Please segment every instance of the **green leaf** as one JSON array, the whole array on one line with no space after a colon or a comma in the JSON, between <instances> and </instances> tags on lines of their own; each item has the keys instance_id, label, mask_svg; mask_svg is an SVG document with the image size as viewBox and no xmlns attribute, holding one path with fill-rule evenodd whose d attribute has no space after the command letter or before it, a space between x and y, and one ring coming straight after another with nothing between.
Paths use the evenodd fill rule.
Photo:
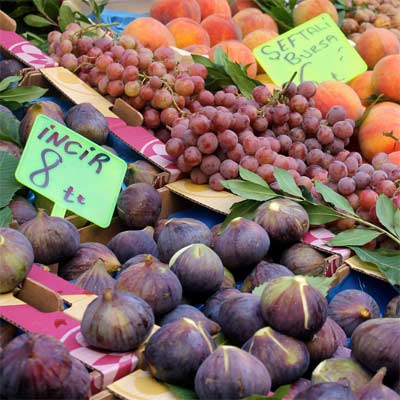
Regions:
<instances>
[{"instance_id":1,"label":"green leaf","mask_svg":"<svg viewBox=\"0 0 400 400\"><path fill-rule=\"evenodd\" d=\"M315 182L315 187L318 193L320 193L325 201L325 202L330 203L334 205L335 209L342 210L352 215L356 215L347 199L334 191L329 187L325 185L318 181Z\"/></svg>"},{"instance_id":2,"label":"green leaf","mask_svg":"<svg viewBox=\"0 0 400 400\"><path fill-rule=\"evenodd\" d=\"M196 393L192 390L171 384L163 383L164 385L168 387L169 391L172 393L181 400L198 400Z\"/></svg>"},{"instance_id":3,"label":"green leaf","mask_svg":"<svg viewBox=\"0 0 400 400\"><path fill-rule=\"evenodd\" d=\"M199 63L207 67L211 67L210 68L214 66L213 62L208 58L200 55L194 54L192 54L192 57L195 63Z\"/></svg>"},{"instance_id":4,"label":"green leaf","mask_svg":"<svg viewBox=\"0 0 400 400\"><path fill-rule=\"evenodd\" d=\"M304 207L308 214L311 225L319 225L335 221L343 217L333 209L325 205L315 205L304 202L301 202L302 206Z\"/></svg>"},{"instance_id":5,"label":"green leaf","mask_svg":"<svg viewBox=\"0 0 400 400\"><path fill-rule=\"evenodd\" d=\"M22 107L22 104L18 102L14 101L5 101L0 99L0 104L1 104L11 110L16 110Z\"/></svg>"},{"instance_id":6,"label":"green leaf","mask_svg":"<svg viewBox=\"0 0 400 400\"><path fill-rule=\"evenodd\" d=\"M69 6L68 6L64 4L60 7L59 12L58 21L61 31L64 31L66 27L69 23L75 22L75 18L74 13Z\"/></svg>"},{"instance_id":7,"label":"green leaf","mask_svg":"<svg viewBox=\"0 0 400 400\"><path fill-rule=\"evenodd\" d=\"M379 220L382 225L388 229L391 233L396 234L394 223L394 219L396 208L393 203L386 195L382 193L379 196L376 203L376 213Z\"/></svg>"},{"instance_id":8,"label":"green leaf","mask_svg":"<svg viewBox=\"0 0 400 400\"><path fill-rule=\"evenodd\" d=\"M290 390L291 385L284 385L275 390L273 395L253 395L243 398L243 400L283 400L288 394Z\"/></svg>"},{"instance_id":9,"label":"green leaf","mask_svg":"<svg viewBox=\"0 0 400 400\"><path fill-rule=\"evenodd\" d=\"M44 14L49 18L55 22L57 21L57 18L59 14L59 8L60 8L58 0L45 0L44 9Z\"/></svg>"},{"instance_id":10,"label":"green leaf","mask_svg":"<svg viewBox=\"0 0 400 400\"><path fill-rule=\"evenodd\" d=\"M8 15L14 19L18 18L26 14L35 10L32 6L28 5L23 5L18 7Z\"/></svg>"},{"instance_id":11,"label":"green leaf","mask_svg":"<svg viewBox=\"0 0 400 400\"><path fill-rule=\"evenodd\" d=\"M5 151L0 151L0 172L1 170L0 179L0 208L7 206L10 202L14 195L16 191L20 189L21 187L20 183L16 181L15 176L15 171L17 167L19 160Z\"/></svg>"},{"instance_id":12,"label":"green leaf","mask_svg":"<svg viewBox=\"0 0 400 400\"><path fill-rule=\"evenodd\" d=\"M350 247L362 261L375 265L379 270L387 279L393 286L395 285L400 286L400 251L398 251L391 256L384 255L376 251L371 251L360 247L356 247L350 246Z\"/></svg>"},{"instance_id":13,"label":"green leaf","mask_svg":"<svg viewBox=\"0 0 400 400\"><path fill-rule=\"evenodd\" d=\"M394 218L394 227L395 233L400 239L400 209L398 209L395 211Z\"/></svg>"},{"instance_id":14,"label":"green leaf","mask_svg":"<svg viewBox=\"0 0 400 400\"><path fill-rule=\"evenodd\" d=\"M24 21L27 25L38 28L50 26L53 24L50 22L45 18L41 16L32 14L29 14L24 17Z\"/></svg>"},{"instance_id":15,"label":"green leaf","mask_svg":"<svg viewBox=\"0 0 400 400\"><path fill-rule=\"evenodd\" d=\"M245 201L238 202L232 205L230 209L230 212L225 219L221 226L220 232L222 232L231 221L237 217L241 217L252 220L256 211L260 204L260 202L253 200L243 200Z\"/></svg>"},{"instance_id":16,"label":"green leaf","mask_svg":"<svg viewBox=\"0 0 400 400\"><path fill-rule=\"evenodd\" d=\"M311 191L309 189L302 185L299 185L299 187L302 193L303 197L308 203L317 204L316 201L312 195Z\"/></svg>"},{"instance_id":17,"label":"green leaf","mask_svg":"<svg viewBox=\"0 0 400 400\"><path fill-rule=\"evenodd\" d=\"M218 65L224 66L225 65L226 57L227 59L226 54L222 49L221 47L217 47L214 52L214 63Z\"/></svg>"},{"instance_id":18,"label":"green leaf","mask_svg":"<svg viewBox=\"0 0 400 400\"><path fill-rule=\"evenodd\" d=\"M332 246L361 246L367 243L383 234L376 230L370 229L356 228L354 229L350 229L343 231L339 233L326 244Z\"/></svg>"},{"instance_id":19,"label":"green leaf","mask_svg":"<svg viewBox=\"0 0 400 400\"><path fill-rule=\"evenodd\" d=\"M333 280L334 282L334 277L316 276L304 276L308 283L316 289L320 291L325 297L329 294L328 293L332 286L331 287Z\"/></svg>"},{"instance_id":20,"label":"green leaf","mask_svg":"<svg viewBox=\"0 0 400 400\"><path fill-rule=\"evenodd\" d=\"M229 343L227 339L221 330L214 338L214 340L218 347L219 346L228 345Z\"/></svg>"},{"instance_id":21,"label":"green leaf","mask_svg":"<svg viewBox=\"0 0 400 400\"><path fill-rule=\"evenodd\" d=\"M17 118L5 112L0 112L0 133L2 140L6 140L11 141L20 146L19 131L19 127L20 123Z\"/></svg>"},{"instance_id":22,"label":"green leaf","mask_svg":"<svg viewBox=\"0 0 400 400\"><path fill-rule=\"evenodd\" d=\"M21 103L28 102L32 101L43 96L48 90L35 86L23 86L25 87L20 86L15 88L4 90L0 95L0 100L15 102Z\"/></svg>"},{"instance_id":23,"label":"green leaf","mask_svg":"<svg viewBox=\"0 0 400 400\"><path fill-rule=\"evenodd\" d=\"M11 223L13 218L11 210L9 207L5 207L1 209L0 210L0 227L9 227Z\"/></svg>"},{"instance_id":24,"label":"green leaf","mask_svg":"<svg viewBox=\"0 0 400 400\"><path fill-rule=\"evenodd\" d=\"M254 200L263 201L269 200L278 196L277 194L270 189L260 185L240 180L226 180L221 182L224 187L230 190L235 194L246 199Z\"/></svg>"},{"instance_id":25,"label":"green leaf","mask_svg":"<svg viewBox=\"0 0 400 400\"><path fill-rule=\"evenodd\" d=\"M262 294L265 288L268 284L269 283L268 281L256 287L252 290L252 294L257 296L261 297Z\"/></svg>"},{"instance_id":26,"label":"green leaf","mask_svg":"<svg viewBox=\"0 0 400 400\"><path fill-rule=\"evenodd\" d=\"M5 90L13 83L20 81L22 77L20 76L8 76L0 82L0 92L4 91Z\"/></svg>"},{"instance_id":27,"label":"green leaf","mask_svg":"<svg viewBox=\"0 0 400 400\"><path fill-rule=\"evenodd\" d=\"M239 167L239 172L240 176L243 180L247 181L269 188L269 185L258 175L251 171L240 166ZM270 192L274 193L272 190Z\"/></svg>"},{"instance_id":28,"label":"green leaf","mask_svg":"<svg viewBox=\"0 0 400 400\"><path fill-rule=\"evenodd\" d=\"M295 182L291 174L287 171L283 169L276 167L274 167L274 175L276 180L279 185L280 189L284 192L288 194L290 194L296 197L304 198L300 189Z\"/></svg>"}]
</instances>

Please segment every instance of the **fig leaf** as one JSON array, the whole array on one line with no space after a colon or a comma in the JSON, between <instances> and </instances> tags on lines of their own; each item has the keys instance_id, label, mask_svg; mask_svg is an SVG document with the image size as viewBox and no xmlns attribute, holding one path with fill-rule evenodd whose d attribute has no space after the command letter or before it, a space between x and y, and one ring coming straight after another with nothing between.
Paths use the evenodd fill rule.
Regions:
<instances>
[{"instance_id":1,"label":"fig leaf","mask_svg":"<svg viewBox=\"0 0 400 400\"><path fill-rule=\"evenodd\" d=\"M171 392L178 398L182 400L198 400L198 397L195 392L189 389L174 385L165 383L165 387L166 385L170 391Z\"/></svg>"},{"instance_id":2,"label":"fig leaf","mask_svg":"<svg viewBox=\"0 0 400 400\"><path fill-rule=\"evenodd\" d=\"M342 216L336 212L333 208L322 205L314 205L307 202L302 202L301 204L305 209L309 217L310 225L319 225L334 221L341 218Z\"/></svg>"},{"instance_id":3,"label":"fig leaf","mask_svg":"<svg viewBox=\"0 0 400 400\"><path fill-rule=\"evenodd\" d=\"M220 233L225 229L229 222L238 217L243 217L252 220L254 216L256 210L260 204L257 200L244 200L231 205L230 212L225 219L221 226Z\"/></svg>"},{"instance_id":4,"label":"fig leaf","mask_svg":"<svg viewBox=\"0 0 400 400\"><path fill-rule=\"evenodd\" d=\"M0 151L0 172L1 170L0 179L0 207L4 207L7 206L13 197L16 191L20 189L21 185L16 181L15 176L15 171L17 167L18 163L18 159L5 151Z\"/></svg>"},{"instance_id":5,"label":"fig leaf","mask_svg":"<svg viewBox=\"0 0 400 400\"><path fill-rule=\"evenodd\" d=\"M390 232L396 235L396 232L394 224L394 220L396 208L391 200L387 196L382 193L378 197L376 205L376 213L378 218L382 225L386 227Z\"/></svg>"},{"instance_id":6,"label":"fig leaf","mask_svg":"<svg viewBox=\"0 0 400 400\"><path fill-rule=\"evenodd\" d=\"M278 195L270 189L255 183L236 179L221 181L222 185L226 188L230 190L235 194L241 197L251 200L266 201L276 197L278 197Z\"/></svg>"},{"instance_id":7,"label":"fig leaf","mask_svg":"<svg viewBox=\"0 0 400 400\"><path fill-rule=\"evenodd\" d=\"M5 207L1 209L0 210L0 227L9 227L11 223L13 218L11 210L9 207Z\"/></svg>"},{"instance_id":8,"label":"fig leaf","mask_svg":"<svg viewBox=\"0 0 400 400\"><path fill-rule=\"evenodd\" d=\"M281 190L286 193L295 196L295 197L304 198L302 193L300 189L295 182L291 174L287 171L283 169L276 167L274 169L274 175L278 183Z\"/></svg>"},{"instance_id":9,"label":"fig leaf","mask_svg":"<svg viewBox=\"0 0 400 400\"><path fill-rule=\"evenodd\" d=\"M354 229L350 229L343 231L339 233L326 244L332 246L342 246L357 245L361 246L367 243L381 235L382 233L378 231L371 229L356 228Z\"/></svg>"},{"instance_id":10,"label":"fig leaf","mask_svg":"<svg viewBox=\"0 0 400 400\"><path fill-rule=\"evenodd\" d=\"M269 188L269 185L258 175L251 171L240 166L239 165L239 170L240 176L243 180L247 181ZM273 193L272 189L270 193Z\"/></svg>"},{"instance_id":11,"label":"fig leaf","mask_svg":"<svg viewBox=\"0 0 400 400\"><path fill-rule=\"evenodd\" d=\"M325 201L334 205L335 208L342 210L352 215L356 215L350 204L346 198L332 190L331 188L318 181L315 182L315 187L318 193L320 193Z\"/></svg>"}]
</instances>

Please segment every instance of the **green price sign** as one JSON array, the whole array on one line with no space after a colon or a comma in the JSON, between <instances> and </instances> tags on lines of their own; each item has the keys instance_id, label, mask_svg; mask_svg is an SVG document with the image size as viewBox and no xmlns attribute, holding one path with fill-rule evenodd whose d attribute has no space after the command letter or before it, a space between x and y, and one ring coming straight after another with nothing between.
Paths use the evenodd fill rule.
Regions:
<instances>
[{"instance_id":1,"label":"green price sign","mask_svg":"<svg viewBox=\"0 0 400 400\"><path fill-rule=\"evenodd\" d=\"M52 214L58 216L64 216L67 209L97 225L104 228L110 225L113 214L127 167L124 161L98 145L63 125L44 115L40 115L36 118L15 174L17 180L21 183L51 200L55 203Z\"/></svg>"},{"instance_id":2,"label":"green price sign","mask_svg":"<svg viewBox=\"0 0 400 400\"><path fill-rule=\"evenodd\" d=\"M367 65L351 44L331 17L327 14L322 14L301 25L255 48L253 53L258 62L275 83L280 85L289 80L292 75L297 72L294 82L298 84L304 81L313 81L317 83L329 80L335 80L347 82L367 70Z\"/></svg>"}]
</instances>

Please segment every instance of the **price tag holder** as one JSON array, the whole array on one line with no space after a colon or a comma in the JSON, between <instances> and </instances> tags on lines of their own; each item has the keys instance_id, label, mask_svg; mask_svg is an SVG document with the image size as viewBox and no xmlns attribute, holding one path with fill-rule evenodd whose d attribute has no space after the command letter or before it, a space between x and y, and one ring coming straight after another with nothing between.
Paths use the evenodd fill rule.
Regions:
<instances>
[{"instance_id":1,"label":"price tag holder","mask_svg":"<svg viewBox=\"0 0 400 400\"><path fill-rule=\"evenodd\" d=\"M367 65L345 36L338 26L328 14L324 13L255 48L253 53L258 62L275 83L280 85L289 80L292 75L297 72L294 82L298 84L304 81L312 81L319 83L329 80L335 80L347 82L367 70Z\"/></svg>"},{"instance_id":2,"label":"price tag holder","mask_svg":"<svg viewBox=\"0 0 400 400\"><path fill-rule=\"evenodd\" d=\"M127 167L126 163L121 159L105 149L67 127L44 115L38 115L35 120L15 174L16 179L25 186L53 201L54 205L51 215L63 217L67 209L78 215L103 228L110 225Z\"/></svg>"}]
</instances>

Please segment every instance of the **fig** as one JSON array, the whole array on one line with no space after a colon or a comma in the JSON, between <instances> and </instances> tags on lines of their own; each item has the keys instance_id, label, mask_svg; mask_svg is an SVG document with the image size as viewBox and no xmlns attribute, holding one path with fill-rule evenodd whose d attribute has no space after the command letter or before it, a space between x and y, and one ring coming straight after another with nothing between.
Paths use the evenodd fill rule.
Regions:
<instances>
[{"instance_id":1,"label":"fig","mask_svg":"<svg viewBox=\"0 0 400 400\"><path fill-rule=\"evenodd\" d=\"M130 229L142 229L149 225L154 226L161 212L161 197L158 191L150 185L146 183L136 183L129 186L123 191L120 193L117 204L117 211L120 218Z\"/></svg>"},{"instance_id":2,"label":"fig","mask_svg":"<svg viewBox=\"0 0 400 400\"><path fill-rule=\"evenodd\" d=\"M337 350L334 353L331 357L332 358L351 358L351 349L348 348L343 346L338 346Z\"/></svg>"},{"instance_id":3,"label":"fig","mask_svg":"<svg viewBox=\"0 0 400 400\"><path fill-rule=\"evenodd\" d=\"M0 80L2 80L10 76L12 76L19 75L20 71L25 67L19 61L12 59L9 59L5 60L1 60L0 63Z\"/></svg>"},{"instance_id":4,"label":"fig","mask_svg":"<svg viewBox=\"0 0 400 400\"><path fill-rule=\"evenodd\" d=\"M387 378L395 380L400 376L400 347L398 343L400 328L400 318L380 318L367 321L358 326L354 331L351 337L351 344L352 356L365 367L374 372L383 367L387 367Z\"/></svg>"},{"instance_id":5,"label":"fig","mask_svg":"<svg viewBox=\"0 0 400 400\"><path fill-rule=\"evenodd\" d=\"M271 200L267 201L259 206L254 217L254 221L263 227L269 235L270 239L274 242L281 245L288 245L299 241L309 229L309 219L306 210L298 203L288 199L281 198Z\"/></svg>"},{"instance_id":6,"label":"fig","mask_svg":"<svg viewBox=\"0 0 400 400\"><path fill-rule=\"evenodd\" d=\"M80 236L76 227L69 221L59 217L48 216L44 210L39 209L37 216L21 225L19 229L28 239L31 242L36 262L48 265L65 260L73 256L79 248L80 240Z\"/></svg>"},{"instance_id":7,"label":"fig","mask_svg":"<svg viewBox=\"0 0 400 400\"><path fill-rule=\"evenodd\" d=\"M367 385L364 386L357 394L357 400L400 400L400 396L394 391L388 387L383 384L383 379L386 373L386 368L382 368L378 370L378 371Z\"/></svg>"},{"instance_id":8,"label":"fig","mask_svg":"<svg viewBox=\"0 0 400 400\"><path fill-rule=\"evenodd\" d=\"M160 316L169 312L179 305L182 297L182 287L180 282L176 275L171 271L168 265L162 263L150 256L149 256L142 262L131 266L121 272L116 282L115 288L121 290L126 290L144 299L151 307L156 316Z\"/></svg>"},{"instance_id":9,"label":"fig","mask_svg":"<svg viewBox=\"0 0 400 400\"><path fill-rule=\"evenodd\" d=\"M59 264L58 275L64 279L69 280L73 280L78 278L82 274L91 268L98 259L102 260L108 273L112 273L119 269L120 263L114 253L106 246L100 243L87 242L81 244L74 256L66 261Z\"/></svg>"},{"instance_id":10,"label":"fig","mask_svg":"<svg viewBox=\"0 0 400 400\"><path fill-rule=\"evenodd\" d=\"M294 397L294 400L320 400L324 399L335 400L356 400L356 398L353 394L350 388L341 384L336 383L332 382L323 383L315 384L303 391L298 394Z\"/></svg>"},{"instance_id":11,"label":"fig","mask_svg":"<svg viewBox=\"0 0 400 400\"><path fill-rule=\"evenodd\" d=\"M10 228L0 228L0 293L6 293L12 291L26 276L29 272L34 261L34 252L31 244L27 238L22 233Z\"/></svg>"},{"instance_id":12,"label":"fig","mask_svg":"<svg viewBox=\"0 0 400 400\"><path fill-rule=\"evenodd\" d=\"M156 223L154 229L154 234L153 236L155 241L158 242L158 239L159 235L165 226L165 223L169 220L165 219L159 219Z\"/></svg>"},{"instance_id":13,"label":"fig","mask_svg":"<svg viewBox=\"0 0 400 400\"><path fill-rule=\"evenodd\" d=\"M181 282L184 294L189 297L206 297L218 290L224 279L224 267L219 257L215 252L205 245L200 243L190 245L178 251L171 259L169 264L172 270L177 276Z\"/></svg>"},{"instance_id":14,"label":"fig","mask_svg":"<svg viewBox=\"0 0 400 400\"><path fill-rule=\"evenodd\" d=\"M289 393L285 396L285 400L293 400L297 394L298 394L310 387L311 387L312 384L310 380L302 378L290 385Z\"/></svg>"},{"instance_id":15,"label":"fig","mask_svg":"<svg viewBox=\"0 0 400 400\"><path fill-rule=\"evenodd\" d=\"M15 118L14 114L13 113L10 109L5 106L1 104L0 105L0 113L5 113L9 115L10 116Z\"/></svg>"},{"instance_id":16,"label":"fig","mask_svg":"<svg viewBox=\"0 0 400 400\"><path fill-rule=\"evenodd\" d=\"M368 294L359 290L353 289L348 289L343 291L342 291L335 295L329 304L328 309L328 314L345 332L347 336L350 336L358 325L367 320L375 318L379 318L380 314L379 307L373 298Z\"/></svg>"},{"instance_id":17,"label":"fig","mask_svg":"<svg viewBox=\"0 0 400 400\"><path fill-rule=\"evenodd\" d=\"M200 243L210 246L212 237L210 229L202 222L191 218L172 218L166 222L158 237L158 248L161 262L168 263L172 256L179 250L191 244Z\"/></svg>"},{"instance_id":18,"label":"fig","mask_svg":"<svg viewBox=\"0 0 400 400\"><path fill-rule=\"evenodd\" d=\"M195 379L195 390L200 400L214 400L225 399L234 400L253 395L266 395L270 391L271 385L271 379L268 371L261 361L247 352L232 346L220 346L212 354L207 357L198 370Z\"/></svg>"},{"instance_id":19,"label":"fig","mask_svg":"<svg viewBox=\"0 0 400 400\"><path fill-rule=\"evenodd\" d=\"M107 145L102 145L101 147L105 149L115 155L118 156L118 154L116 150L114 148Z\"/></svg>"},{"instance_id":20,"label":"fig","mask_svg":"<svg viewBox=\"0 0 400 400\"><path fill-rule=\"evenodd\" d=\"M259 225L254 222L241 217L232 220L225 229L219 236L214 246L214 250L220 257L225 267L232 271L239 271L243 272L263 259L269 250L270 242L268 235Z\"/></svg>"},{"instance_id":21,"label":"fig","mask_svg":"<svg viewBox=\"0 0 400 400\"><path fill-rule=\"evenodd\" d=\"M283 265L269 262L265 261L260 261L257 265L252 271L245 279L241 288L241 292L251 292L257 287L261 285L266 282L279 277L286 276L294 276L293 272L291 271Z\"/></svg>"},{"instance_id":22,"label":"fig","mask_svg":"<svg viewBox=\"0 0 400 400\"><path fill-rule=\"evenodd\" d=\"M41 115L42 114L47 116L64 125L64 115L62 109L55 103L51 101L38 101L30 106L26 111L24 117L21 121L19 128L19 132L20 140L23 145L25 144L29 136L32 127L37 115Z\"/></svg>"},{"instance_id":23,"label":"fig","mask_svg":"<svg viewBox=\"0 0 400 400\"><path fill-rule=\"evenodd\" d=\"M222 223L220 223L215 225L210 229L212 234L212 241L211 245L212 249L214 247L217 240L219 236L222 225Z\"/></svg>"},{"instance_id":24,"label":"fig","mask_svg":"<svg viewBox=\"0 0 400 400\"><path fill-rule=\"evenodd\" d=\"M155 179L160 172L155 166L146 161L142 160L139 160L132 163L129 163L126 174L124 179L124 183L128 186L135 183L146 183L152 186Z\"/></svg>"},{"instance_id":25,"label":"fig","mask_svg":"<svg viewBox=\"0 0 400 400\"><path fill-rule=\"evenodd\" d=\"M65 124L71 129L79 133L85 137L100 145L105 143L107 139L109 130L108 123L106 119L101 112L99 112L91 103L81 103L70 108L65 117Z\"/></svg>"},{"instance_id":26,"label":"fig","mask_svg":"<svg viewBox=\"0 0 400 400\"><path fill-rule=\"evenodd\" d=\"M342 359L336 358L334 359L328 359L323 361L316 367L312 373L312 383L314 384L330 382L340 383L347 380L353 392L357 392L369 382L372 376L358 363L352 359Z\"/></svg>"},{"instance_id":27,"label":"fig","mask_svg":"<svg viewBox=\"0 0 400 400\"><path fill-rule=\"evenodd\" d=\"M197 324L192 320L188 318L183 318L163 326L154 333L150 338L145 348L144 354L144 358L150 372L154 377L164 382L186 386L192 386L196 372L202 363L216 348L215 342L201 324Z\"/></svg>"},{"instance_id":28,"label":"fig","mask_svg":"<svg viewBox=\"0 0 400 400\"><path fill-rule=\"evenodd\" d=\"M11 142L10 141L0 140L0 153L1 151L5 151L7 152L11 155L19 159L20 159L21 155L21 150L18 146Z\"/></svg>"},{"instance_id":29,"label":"fig","mask_svg":"<svg viewBox=\"0 0 400 400\"><path fill-rule=\"evenodd\" d=\"M89 292L99 295L103 293L105 289L109 288L113 288L115 283L114 279L110 276L106 269L104 262L98 259L93 266L77 278L75 284Z\"/></svg>"},{"instance_id":30,"label":"fig","mask_svg":"<svg viewBox=\"0 0 400 400\"><path fill-rule=\"evenodd\" d=\"M306 342L307 348L310 354L310 357L313 362L319 362L323 360L331 357L335 352L339 346L346 346L347 342L347 338L345 333L343 330L335 321L328 317L325 322L321 329L314 335L310 341Z\"/></svg>"},{"instance_id":31,"label":"fig","mask_svg":"<svg viewBox=\"0 0 400 400\"><path fill-rule=\"evenodd\" d=\"M150 254L153 256L158 257L158 253L157 246L152 236L152 232L147 228L140 230L130 230L118 233L108 242L107 246L117 257L123 264L131 258L141 254Z\"/></svg>"},{"instance_id":32,"label":"fig","mask_svg":"<svg viewBox=\"0 0 400 400\"><path fill-rule=\"evenodd\" d=\"M260 298L254 295L246 293L242 293L241 295L230 297L221 304L218 319L219 323L224 334L233 344L242 345L253 335L260 329L266 325L261 313Z\"/></svg>"},{"instance_id":33,"label":"fig","mask_svg":"<svg viewBox=\"0 0 400 400\"><path fill-rule=\"evenodd\" d=\"M37 211L35 207L25 198L17 195L11 201L8 206L11 210L13 217L17 222L20 225L32 219L37 215Z\"/></svg>"},{"instance_id":34,"label":"fig","mask_svg":"<svg viewBox=\"0 0 400 400\"><path fill-rule=\"evenodd\" d=\"M241 295L240 291L234 288L228 288L226 289L222 289L218 291L214 294L206 301L205 306L203 312L206 316L215 322L219 323L219 311L221 306L224 301L234 296Z\"/></svg>"},{"instance_id":35,"label":"fig","mask_svg":"<svg viewBox=\"0 0 400 400\"><path fill-rule=\"evenodd\" d=\"M0 354L0 369L2 373L2 379L0 379L0 392L5 398L18 399L83 399L88 397L90 378L88 371L78 360L72 359L66 347L58 340L50 336L42 334L30 334L26 333L18 336L9 343Z\"/></svg>"},{"instance_id":36,"label":"fig","mask_svg":"<svg viewBox=\"0 0 400 400\"><path fill-rule=\"evenodd\" d=\"M384 316L390 318L400 318L400 295L398 295L391 299L389 303L387 304Z\"/></svg>"},{"instance_id":37,"label":"fig","mask_svg":"<svg viewBox=\"0 0 400 400\"><path fill-rule=\"evenodd\" d=\"M271 379L272 388L276 388L282 385L294 382L302 376L307 371L310 360L310 356L306 346L303 342L282 334L281 334L269 327L266 327L256 332L253 337L248 340L242 348L260 360L265 366L269 372Z\"/></svg>"},{"instance_id":38,"label":"fig","mask_svg":"<svg viewBox=\"0 0 400 400\"><path fill-rule=\"evenodd\" d=\"M129 259L122 265L121 270L122 271L126 269L132 265L138 264L144 262L150 255L154 259L158 261L158 259L152 255L147 253L143 254L139 254Z\"/></svg>"},{"instance_id":39,"label":"fig","mask_svg":"<svg viewBox=\"0 0 400 400\"><path fill-rule=\"evenodd\" d=\"M103 293L89 304L84 313L81 324L81 332L84 338L89 345L102 350L117 352L125 352L135 350L149 335L152 330L154 323L154 316L151 308L145 301L131 293L124 291L106 289Z\"/></svg>"},{"instance_id":40,"label":"fig","mask_svg":"<svg viewBox=\"0 0 400 400\"><path fill-rule=\"evenodd\" d=\"M220 287L218 288L220 289L235 288L236 284L235 279L233 275L228 269L224 267L224 276L223 281Z\"/></svg>"},{"instance_id":41,"label":"fig","mask_svg":"<svg viewBox=\"0 0 400 400\"><path fill-rule=\"evenodd\" d=\"M296 243L284 251L280 260L281 263L283 264L295 274L301 275L320 276L324 274L325 258L323 254L313 248L309 245L302 243Z\"/></svg>"},{"instance_id":42,"label":"fig","mask_svg":"<svg viewBox=\"0 0 400 400\"><path fill-rule=\"evenodd\" d=\"M268 281L262 293L261 300L261 310L264 318L268 325L282 333L289 335L302 340L310 340L322 327L327 317L327 311L328 307L326 299L321 292L311 286L303 276L289 276L278 278Z\"/></svg>"}]
</instances>

